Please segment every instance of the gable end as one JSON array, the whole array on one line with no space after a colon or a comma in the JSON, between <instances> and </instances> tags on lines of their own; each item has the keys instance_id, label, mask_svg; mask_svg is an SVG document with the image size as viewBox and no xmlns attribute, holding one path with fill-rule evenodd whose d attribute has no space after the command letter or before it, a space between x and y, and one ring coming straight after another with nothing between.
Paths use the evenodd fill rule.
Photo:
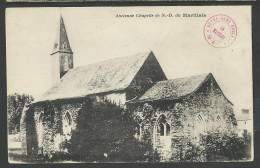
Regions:
<instances>
[{"instance_id":1,"label":"gable end","mask_svg":"<svg viewBox=\"0 0 260 168\"><path fill-rule=\"evenodd\" d=\"M142 95L143 94L157 82L160 81L167 80L167 78L160 65L152 51L151 51L141 67L129 85L126 90L126 99L129 100L136 98Z\"/></svg>"},{"instance_id":2,"label":"gable end","mask_svg":"<svg viewBox=\"0 0 260 168\"><path fill-rule=\"evenodd\" d=\"M203 92L208 93L214 91L212 90L217 91L225 98L225 100L233 106L233 103L228 99L227 98L224 94L217 82L212 74L213 73L209 73L205 79L191 94L187 95L187 97L185 98L187 98L199 92Z\"/></svg>"}]
</instances>

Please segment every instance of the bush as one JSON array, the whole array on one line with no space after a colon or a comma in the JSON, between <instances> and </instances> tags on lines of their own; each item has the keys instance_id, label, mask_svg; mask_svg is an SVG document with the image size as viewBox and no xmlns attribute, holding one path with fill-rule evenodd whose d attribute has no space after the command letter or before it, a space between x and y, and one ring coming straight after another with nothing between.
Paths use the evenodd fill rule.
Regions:
<instances>
[{"instance_id":1,"label":"bush","mask_svg":"<svg viewBox=\"0 0 260 168\"><path fill-rule=\"evenodd\" d=\"M107 101L97 103L94 99L89 98L84 104L82 108L79 112L77 120L77 128L72 132L72 136L68 146L68 150L71 155L77 160L83 160L91 162L109 162L113 161L122 162L143 161L145 156L150 150L150 146L144 143L137 140L134 136L136 132L136 123L132 114L131 113L116 105Z\"/></svg>"},{"instance_id":2,"label":"bush","mask_svg":"<svg viewBox=\"0 0 260 168\"><path fill-rule=\"evenodd\" d=\"M207 135L202 135L200 139L200 142L196 144L192 143L191 140L188 140L187 144L181 146L179 150L176 154L172 159L173 160L178 161L193 162L214 161L218 161L239 160L243 160L250 159L251 155L251 136L249 135L242 137L238 137L237 134L233 133L226 134L220 133L211 133ZM178 152L180 153L178 156Z\"/></svg>"},{"instance_id":3,"label":"bush","mask_svg":"<svg viewBox=\"0 0 260 168\"><path fill-rule=\"evenodd\" d=\"M205 161L205 148L202 146L197 146L190 143L188 143L186 149L184 157L183 156L182 161L189 162L201 162Z\"/></svg>"},{"instance_id":4,"label":"bush","mask_svg":"<svg viewBox=\"0 0 260 168\"><path fill-rule=\"evenodd\" d=\"M238 135L236 134L228 134L230 135L224 134L225 135L217 134L211 134L206 136L206 148L205 148L207 156L207 160L210 161L214 161L214 159L213 159L215 155L226 157L230 160L245 160L247 157L248 147L247 149L248 144L245 140L244 138L236 136ZM249 137L248 137L249 139L251 138Z\"/></svg>"}]
</instances>

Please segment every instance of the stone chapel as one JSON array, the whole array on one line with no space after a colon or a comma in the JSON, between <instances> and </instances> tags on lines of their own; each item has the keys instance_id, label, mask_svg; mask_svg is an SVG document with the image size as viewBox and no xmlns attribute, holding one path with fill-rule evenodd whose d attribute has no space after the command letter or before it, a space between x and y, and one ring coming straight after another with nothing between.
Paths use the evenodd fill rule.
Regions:
<instances>
[{"instance_id":1,"label":"stone chapel","mask_svg":"<svg viewBox=\"0 0 260 168\"><path fill-rule=\"evenodd\" d=\"M65 24L61 15L58 27L57 37L50 55L51 59L52 75L53 86L39 99L29 105L33 110L33 122L25 120L26 110L23 111L21 122L21 132L23 151L25 154L38 153L42 153L44 147L43 142L49 137L43 136L45 110L46 102L51 102L56 115L61 118L62 132L55 132L55 138L53 146L54 151L59 151L59 144L66 139L70 139L71 131L77 127L76 118L85 98L89 96L94 96L98 101L109 100L124 108L131 108L133 113L139 118L139 125L135 137L141 139L143 134L147 131L151 132L153 147L161 154L161 158L165 160L169 159L176 153L180 146L186 145L188 139L194 143L199 145L201 136L207 134L207 132L227 132L233 129L235 122L233 109L233 105L227 98L222 91L214 77L211 73L204 74L181 78L172 79L168 79L152 51L125 57L123 57L79 67L74 67L73 60L73 54L66 31ZM32 137L28 132L28 126L33 123L37 137ZM145 119L142 114L144 109L149 109L151 114L150 119ZM35 143L26 143L35 138Z\"/></svg>"}]
</instances>

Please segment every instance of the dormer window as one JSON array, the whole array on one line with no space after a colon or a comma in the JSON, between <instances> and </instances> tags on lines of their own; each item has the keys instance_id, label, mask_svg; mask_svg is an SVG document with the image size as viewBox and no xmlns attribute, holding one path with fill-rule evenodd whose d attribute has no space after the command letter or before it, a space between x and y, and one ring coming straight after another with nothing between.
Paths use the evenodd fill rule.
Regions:
<instances>
[{"instance_id":1,"label":"dormer window","mask_svg":"<svg viewBox=\"0 0 260 168\"><path fill-rule=\"evenodd\" d=\"M221 117L218 115L216 120L218 123L221 122Z\"/></svg>"}]
</instances>

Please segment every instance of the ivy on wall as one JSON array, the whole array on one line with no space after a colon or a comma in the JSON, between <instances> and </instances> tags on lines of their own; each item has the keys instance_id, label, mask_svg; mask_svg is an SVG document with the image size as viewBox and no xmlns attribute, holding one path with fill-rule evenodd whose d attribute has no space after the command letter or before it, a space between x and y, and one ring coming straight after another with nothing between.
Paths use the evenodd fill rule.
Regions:
<instances>
[{"instance_id":1,"label":"ivy on wall","mask_svg":"<svg viewBox=\"0 0 260 168\"><path fill-rule=\"evenodd\" d=\"M37 154L38 150L38 144L36 130L36 126L34 118L34 111L32 107L30 106L29 105L25 112L24 124L21 126L25 126L25 131L27 132L22 132L25 134L26 140L26 146L27 154L29 155L33 155Z\"/></svg>"},{"instance_id":2,"label":"ivy on wall","mask_svg":"<svg viewBox=\"0 0 260 168\"><path fill-rule=\"evenodd\" d=\"M173 101L162 104L153 102L124 109L106 100L97 102L95 98L85 98L83 102L78 103L44 102L43 106L44 110L43 126L44 126L43 142L41 150L43 154L52 158L53 155L68 149L68 153L76 159L92 162L99 161L99 162L116 161L160 161L159 147L154 150L152 145L153 141L154 125L157 119L161 114L165 115L171 127L171 156L168 161L202 161L211 160L208 154L211 149L209 144L218 144L202 136L194 141L194 137L191 132L195 129L196 116L199 112L206 117L207 121L212 122L216 114L222 114L225 122L235 122L232 107L217 91L210 95L203 92L192 96L182 101ZM25 121L27 134L28 135L27 142L31 145L27 146L29 153L33 153L37 150L37 141L36 126L34 118L33 108L29 108L26 113ZM62 122L64 113L68 111L72 114L73 121L76 125L70 140L62 140L59 145L58 149L56 148L57 144L56 137L63 134ZM140 120L136 121L136 114L143 124L143 132L141 141L137 140L135 136L137 127ZM224 125L227 131L223 130L218 131L219 136L224 136L223 132L229 132L229 126ZM229 157L236 159L239 157ZM235 147L230 145L231 149ZM225 150L230 148L222 148Z\"/></svg>"}]
</instances>

